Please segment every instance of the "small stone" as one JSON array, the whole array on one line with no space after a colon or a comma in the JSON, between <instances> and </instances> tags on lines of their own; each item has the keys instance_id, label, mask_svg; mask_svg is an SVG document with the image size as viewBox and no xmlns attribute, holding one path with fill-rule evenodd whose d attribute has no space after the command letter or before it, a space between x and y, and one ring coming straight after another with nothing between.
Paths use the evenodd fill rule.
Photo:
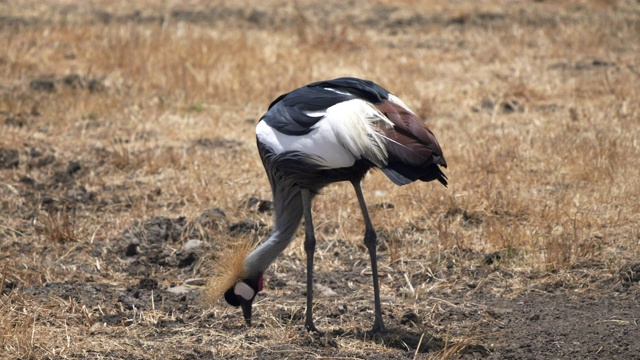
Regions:
<instances>
[{"instance_id":1,"label":"small stone","mask_svg":"<svg viewBox=\"0 0 640 360\"><path fill-rule=\"evenodd\" d=\"M328 287L324 285L320 284L315 284L315 290L320 293L321 296L326 297L334 297L338 295L335 291Z\"/></svg>"},{"instance_id":2,"label":"small stone","mask_svg":"<svg viewBox=\"0 0 640 360\"><path fill-rule=\"evenodd\" d=\"M52 164L55 160L55 156L50 154L50 155L45 156L44 158L40 158L38 161L31 165L29 165L38 168Z\"/></svg>"},{"instance_id":3,"label":"small stone","mask_svg":"<svg viewBox=\"0 0 640 360\"><path fill-rule=\"evenodd\" d=\"M377 190L374 192L374 196L377 197L382 197L386 195L386 192L381 190Z\"/></svg>"},{"instance_id":4,"label":"small stone","mask_svg":"<svg viewBox=\"0 0 640 360\"><path fill-rule=\"evenodd\" d=\"M32 147L29 152L29 155L33 158L40 157L42 154L42 152L34 147Z\"/></svg>"},{"instance_id":5,"label":"small stone","mask_svg":"<svg viewBox=\"0 0 640 360\"><path fill-rule=\"evenodd\" d=\"M140 280L138 287L141 289L153 290L158 288L158 281L152 278L145 277Z\"/></svg>"},{"instance_id":6,"label":"small stone","mask_svg":"<svg viewBox=\"0 0 640 360\"><path fill-rule=\"evenodd\" d=\"M41 78L39 79L35 79L31 81L29 85L32 90L47 92L51 93L55 91L55 82L53 79L45 78Z\"/></svg>"},{"instance_id":7,"label":"small stone","mask_svg":"<svg viewBox=\"0 0 640 360\"><path fill-rule=\"evenodd\" d=\"M263 222L259 221L244 220L239 222L231 224L229 227L229 233L233 236L237 236L243 234L248 234L261 229L267 225Z\"/></svg>"},{"instance_id":8,"label":"small stone","mask_svg":"<svg viewBox=\"0 0 640 360\"><path fill-rule=\"evenodd\" d=\"M619 274L622 281L624 283L640 282L640 263L635 263L633 264L629 264L624 266L619 270Z\"/></svg>"},{"instance_id":9,"label":"small stone","mask_svg":"<svg viewBox=\"0 0 640 360\"><path fill-rule=\"evenodd\" d=\"M508 114L516 112L523 112L524 108L522 104L521 104L516 100L507 100L502 103L501 106L503 113Z\"/></svg>"},{"instance_id":10,"label":"small stone","mask_svg":"<svg viewBox=\"0 0 640 360\"><path fill-rule=\"evenodd\" d=\"M487 265L491 265L495 263L499 263L501 260L501 256L500 252L495 252L485 255L484 260L483 262Z\"/></svg>"},{"instance_id":11,"label":"small stone","mask_svg":"<svg viewBox=\"0 0 640 360\"><path fill-rule=\"evenodd\" d=\"M204 241L195 239L191 239L187 241L186 241L182 248L182 250L186 252L195 250L203 247L204 245Z\"/></svg>"},{"instance_id":12,"label":"small stone","mask_svg":"<svg viewBox=\"0 0 640 360\"><path fill-rule=\"evenodd\" d=\"M62 79L64 84L69 87L73 89L82 88L84 88L84 80L80 75L76 74L71 74L66 76Z\"/></svg>"},{"instance_id":13,"label":"small stone","mask_svg":"<svg viewBox=\"0 0 640 360\"><path fill-rule=\"evenodd\" d=\"M98 92L103 91L107 88L106 87L103 81L96 79L91 79L88 84L88 88L90 92Z\"/></svg>"},{"instance_id":14,"label":"small stone","mask_svg":"<svg viewBox=\"0 0 640 360\"><path fill-rule=\"evenodd\" d=\"M72 199L79 202L86 203L94 199L94 194L90 192L88 192L84 186L80 186L69 189L66 193L66 197L70 199Z\"/></svg>"},{"instance_id":15,"label":"small stone","mask_svg":"<svg viewBox=\"0 0 640 360\"><path fill-rule=\"evenodd\" d=\"M258 212L261 213L272 211L274 206L273 202L269 200L265 200L254 197L250 197L250 198L243 202L243 203L245 207L253 209Z\"/></svg>"},{"instance_id":16,"label":"small stone","mask_svg":"<svg viewBox=\"0 0 640 360\"><path fill-rule=\"evenodd\" d=\"M5 281L3 285L2 289L0 289L0 293L4 295L9 293L17 287L17 283L10 281Z\"/></svg>"},{"instance_id":17,"label":"small stone","mask_svg":"<svg viewBox=\"0 0 640 360\"><path fill-rule=\"evenodd\" d=\"M395 205L391 203L387 202L382 202L380 203L374 204L372 207L375 209L394 209L395 207Z\"/></svg>"},{"instance_id":18,"label":"small stone","mask_svg":"<svg viewBox=\"0 0 640 360\"><path fill-rule=\"evenodd\" d=\"M95 322L94 324L90 326L89 331L88 329L89 334L95 334L99 332L101 330L106 327L106 323L102 322Z\"/></svg>"},{"instance_id":19,"label":"small stone","mask_svg":"<svg viewBox=\"0 0 640 360\"><path fill-rule=\"evenodd\" d=\"M174 294L181 295L189 293L192 290L186 286L182 285L178 285L167 289L167 291Z\"/></svg>"},{"instance_id":20,"label":"small stone","mask_svg":"<svg viewBox=\"0 0 640 360\"><path fill-rule=\"evenodd\" d=\"M487 99L482 100L481 104L481 108L486 109L492 109L494 108L494 104L493 101L487 98Z\"/></svg>"},{"instance_id":21,"label":"small stone","mask_svg":"<svg viewBox=\"0 0 640 360\"><path fill-rule=\"evenodd\" d=\"M131 257L137 255L139 252L138 245L139 244L131 242L127 247L125 251L125 255L128 257Z\"/></svg>"},{"instance_id":22,"label":"small stone","mask_svg":"<svg viewBox=\"0 0 640 360\"><path fill-rule=\"evenodd\" d=\"M80 166L79 162L75 161L69 161L66 171L69 175L72 175L81 170L81 166Z\"/></svg>"},{"instance_id":23,"label":"small stone","mask_svg":"<svg viewBox=\"0 0 640 360\"><path fill-rule=\"evenodd\" d=\"M258 212L261 213L272 211L274 208L274 204L272 201L266 200L261 200L258 206Z\"/></svg>"},{"instance_id":24,"label":"small stone","mask_svg":"<svg viewBox=\"0 0 640 360\"><path fill-rule=\"evenodd\" d=\"M5 119L4 123L8 126L12 126L21 128L25 126L28 122L24 114L15 114L17 115L10 116Z\"/></svg>"},{"instance_id":25,"label":"small stone","mask_svg":"<svg viewBox=\"0 0 640 360\"><path fill-rule=\"evenodd\" d=\"M19 154L18 150L12 149L6 149L0 148L0 169L4 168L7 169L11 168L15 168L19 166Z\"/></svg>"},{"instance_id":26,"label":"small stone","mask_svg":"<svg viewBox=\"0 0 640 360\"><path fill-rule=\"evenodd\" d=\"M20 177L19 181L24 184L32 186L35 185L35 180L32 178L28 176L23 176L21 177Z\"/></svg>"},{"instance_id":27,"label":"small stone","mask_svg":"<svg viewBox=\"0 0 640 360\"><path fill-rule=\"evenodd\" d=\"M415 324L419 324L422 322L421 321L418 315L411 311L406 311L403 315L401 319L401 324L404 325L411 324L411 323Z\"/></svg>"},{"instance_id":28,"label":"small stone","mask_svg":"<svg viewBox=\"0 0 640 360\"><path fill-rule=\"evenodd\" d=\"M222 230L228 226L228 222L226 218L226 215L222 209L218 208L213 208L205 211L196 218L196 223L197 223L204 228L214 230Z\"/></svg>"},{"instance_id":29,"label":"small stone","mask_svg":"<svg viewBox=\"0 0 640 360\"><path fill-rule=\"evenodd\" d=\"M198 255L193 252L188 252L179 257L178 262L178 267L182 268L190 266L194 264L198 259Z\"/></svg>"}]
</instances>

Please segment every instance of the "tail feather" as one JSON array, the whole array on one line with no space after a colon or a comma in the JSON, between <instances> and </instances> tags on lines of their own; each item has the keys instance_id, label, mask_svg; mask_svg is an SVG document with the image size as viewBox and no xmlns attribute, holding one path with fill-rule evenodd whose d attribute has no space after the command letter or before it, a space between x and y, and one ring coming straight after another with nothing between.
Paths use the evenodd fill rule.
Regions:
<instances>
[{"instance_id":1,"label":"tail feather","mask_svg":"<svg viewBox=\"0 0 640 360\"><path fill-rule=\"evenodd\" d=\"M436 180L446 187L448 186L448 179L437 164L432 164L426 167L418 167L409 165L402 163L393 163L388 166L381 169L388 178L397 185L405 185L417 180L428 182Z\"/></svg>"},{"instance_id":2,"label":"tail feather","mask_svg":"<svg viewBox=\"0 0 640 360\"><path fill-rule=\"evenodd\" d=\"M379 104L374 105L394 124L386 128L381 126L378 130L386 140L386 148L388 156L387 164L382 170L389 179L399 185L404 185L417 180L426 181L437 180L446 187L448 183L447 176L440 170L440 166L447 168L447 164L439 144L431 130L412 112L400 104L389 100L384 100Z\"/></svg>"},{"instance_id":3,"label":"tail feather","mask_svg":"<svg viewBox=\"0 0 640 360\"><path fill-rule=\"evenodd\" d=\"M397 185L401 186L406 185L414 181L415 181L415 179L413 180L404 176L395 170L388 167L386 167L381 169L386 176L394 183Z\"/></svg>"}]
</instances>

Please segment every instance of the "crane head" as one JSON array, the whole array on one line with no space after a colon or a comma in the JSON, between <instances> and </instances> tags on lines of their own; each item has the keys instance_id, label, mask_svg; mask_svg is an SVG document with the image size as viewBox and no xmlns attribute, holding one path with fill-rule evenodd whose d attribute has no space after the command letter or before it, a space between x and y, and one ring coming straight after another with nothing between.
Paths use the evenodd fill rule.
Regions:
<instances>
[{"instance_id":1,"label":"crane head","mask_svg":"<svg viewBox=\"0 0 640 360\"><path fill-rule=\"evenodd\" d=\"M230 288L224 293L224 297L227 303L235 307L241 306L243 312L243 316L247 325L251 327L252 304L258 292L262 291L263 287L263 275L259 274L257 278L249 278L238 281L234 286Z\"/></svg>"},{"instance_id":2,"label":"crane head","mask_svg":"<svg viewBox=\"0 0 640 360\"><path fill-rule=\"evenodd\" d=\"M249 326L251 322L251 310L253 301L258 292L262 290L263 277L262 273L252 274L245 268L244 262L248 254L252 251L253 247L252 242L243 242L228 245L225 252L217 256L218 261L214 265L213 269L213 274L210 278L205 291L208 300L212 301L220 298L223 294L226 301L231 305L237 307L242 307L244 318Z\"/></svg>"}]
</instances>

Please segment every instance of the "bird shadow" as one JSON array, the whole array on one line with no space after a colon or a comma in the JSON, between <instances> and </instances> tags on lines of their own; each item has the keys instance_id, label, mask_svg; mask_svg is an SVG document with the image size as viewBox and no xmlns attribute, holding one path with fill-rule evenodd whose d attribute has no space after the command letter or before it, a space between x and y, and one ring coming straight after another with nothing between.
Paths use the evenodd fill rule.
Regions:
<instances>
[{"instance_id":1,"label":"bird shadow","mask_svg":"<svg viewBox=\"0 0 640 360\"><path fill-rule=\"evenodd\" d=\"M463 354L468 354L475 353L482 356L486 356L491 353L489 349L480 344L474 344L464 341L457 343L451 340L447 341L443 339L427 333L408 330L405 328L396 327L386 328L383 333L379 333L371 334L367 332L344 331L337 329L331 332L331 337L344 337L351 338L378 343L386 347L417 353L429 353L443 351L450 349L457 349L456 353ZM327 337L328 336L319 334L319 336Z\"/></svg>"}]
</instances>

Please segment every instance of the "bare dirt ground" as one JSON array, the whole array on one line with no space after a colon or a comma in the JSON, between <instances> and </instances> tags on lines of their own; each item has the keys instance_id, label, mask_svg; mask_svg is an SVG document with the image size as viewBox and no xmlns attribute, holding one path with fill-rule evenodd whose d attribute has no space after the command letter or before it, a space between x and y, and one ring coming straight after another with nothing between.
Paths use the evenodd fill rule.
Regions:
<instances>
[{"instance_id":1,"label":"bare dirt ground","mask_svg":"<svg viewBox=\"0 0 640 360\"><path fill-rule=\"evenodd\" d=\"M335 359L476 358L499 359L640 359L640 4L636 1L424 1L300 1L130 2L96 1L0 1L0 358L180 359L184 358ZM298 239L267 272L265 290L255 301L254 327L246 328L238 310L203 295L203 283L231 243L260 241L269 235L272 214L269 187L255 148L254 125L273 98L307 82L341 76L370 78L396 93L426 121L438 137L448 161L449 189L426 183L398 188L374 171L363 185L379 235L382 300L387 332L372 338L361 335L373 321L373 299L369 265L357 203L348 185L336 185L326 189L313 205L319 242L316 266L316 324L324 334L304 332L305 291L304 252Z\"/></svg>"}]
</instances>

